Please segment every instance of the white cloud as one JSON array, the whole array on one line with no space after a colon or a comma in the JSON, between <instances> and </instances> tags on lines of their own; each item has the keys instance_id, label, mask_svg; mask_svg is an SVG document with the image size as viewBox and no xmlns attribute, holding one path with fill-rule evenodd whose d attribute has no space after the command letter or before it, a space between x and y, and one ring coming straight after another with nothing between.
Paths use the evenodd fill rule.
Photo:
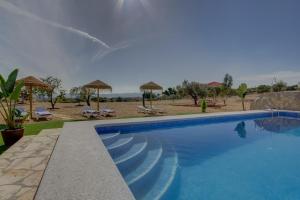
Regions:
<instances>
[{"instance_id":1,"label":"white cloud","mask_svg":"<svg viewBox=\"0 0 300 200\"><path fill-rule=\"evenodd\" d=\"M2 29L0 29L0 72L7 75L11 69L18 67L20 70L20 76L24 76L33 75L37 77L43 77L52 75L62 79L64 83L64 87L69 88L75 85L83 84L80 82L87 82L90 74L89 69L94 66L98 66L96 62L100 62L102 58L118 50L126 48L131 44L131 41L122 42L116 45L109 45L96 37L84 31L48 20L22 9L20 0L16 5L4 0L0 0L0 11L3 10L7 12L0 13L0 21ZM52 6L53 14L59 8ZM64 13L63 8L60 12ZM63 14L60 18L64 18Z\"/></svg>"}]
</instances>

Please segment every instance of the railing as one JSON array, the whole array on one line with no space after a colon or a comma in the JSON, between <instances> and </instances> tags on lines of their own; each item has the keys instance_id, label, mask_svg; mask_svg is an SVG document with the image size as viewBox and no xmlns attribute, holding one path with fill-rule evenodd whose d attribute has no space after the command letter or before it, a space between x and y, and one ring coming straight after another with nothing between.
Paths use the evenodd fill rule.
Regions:
<instances>
[{"instance_id":1,"label":"railing","mask_svg":"<svg viewBox=\"0 0 300 200\"><path fill-rule=\"evenodd\" d=\"M272 116L272 120L274 117L275 112L277 114L276 117L280 116L279 115L279 110L275 108L270 105L267 105L267 106L266 110L271 112Z\"/></svg>"}]
</instances>

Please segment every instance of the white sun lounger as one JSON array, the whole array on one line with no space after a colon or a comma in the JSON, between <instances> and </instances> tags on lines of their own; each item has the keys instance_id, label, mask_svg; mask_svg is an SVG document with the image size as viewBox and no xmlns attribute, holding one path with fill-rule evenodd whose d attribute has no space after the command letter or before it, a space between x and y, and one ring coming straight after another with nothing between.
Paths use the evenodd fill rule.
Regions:
<instances>
[{"instance_id":1,"label":"white sun lounger","mask_svg":"<svg viewBox=\"0 0 300 200\"><path fill-rule=\"evenodd\" d=\"M100 116L100 112L97 111L93 109L89 106L85 106L82 110L82 112L81 112L83 116L88 117L86 118L96 117Z\"/></svg>"},{"instance_id":2,"label":"white sun lounger","mask_svg":"<svg viewBox=\"0 0 300 200\"><path fill-rule=\"evenodd\" d=\"M158 112L156 110L142 106L138 106L137 109L138 109L138 113L151 114L155 114Z\"/></svg>"},{"instance_id":3,"label":"white sun lounger","mask_svg":"<svg viewBox=\"0 0 300 200\"><path fill-rule=\"evenodd\" d=\"M102 108L100 111L101 115L107 117L107 116L111 116L111 117L116 115L116 114L115 110L107 108Z\"/></svg>"},{"instance_id":4,"label":"white sun lounger","mask_svg":"<svg viewBox=\"0 0 300 200\"><path fill-rule=\"evenodd\" d=\"M37 107L35 111L35 115L37 120L42 119L52 119L53 115L53 114L49 112L49 111L42 107Z\"/></svg>"},{"instance_id":5,"label":"white sun lounger","mask_svg":"<svg viewBox=\"0 0 300 200\"><path fill-rule=\"evenodd\" d=\"M17 106L19 107L16 107L16 111L17 109L20 113L20 116L23 117L28 116L28 111L27 113L24 107Z\"/></svg>"},{"instance_id":6,"label":"white sun lounger","mask_svg":"<svg viewBox=\"0 0 300 200\"><path fill-rule=\"evenodd\" d=\"M153 108L148 108L154 110L155 111L157 111L155 112L162 114L160 113L165 113L165 110L162 109L154 106L151 107Z\"/></svg>"}]
</instances>

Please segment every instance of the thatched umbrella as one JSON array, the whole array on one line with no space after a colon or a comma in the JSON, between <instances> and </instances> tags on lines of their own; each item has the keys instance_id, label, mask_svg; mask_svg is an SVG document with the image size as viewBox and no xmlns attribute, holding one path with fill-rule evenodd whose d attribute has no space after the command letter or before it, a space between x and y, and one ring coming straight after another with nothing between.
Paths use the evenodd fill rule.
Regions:
<instances>
[{"instance_id":1,"label":"thatched umbrella","mask_svg":"<svg viewBox=\"0 0 300 200\"><path fill-rule=\"evenodd\" d=\"M95 81L89 83L83 86L85 88L90 88L97 89L97 102L98 100L97 106L97 110L100 111L99 100L100 102L99 97L100 99L99 92L101 90L107 90L112 91L112 87L109 85L99 80L95 80Z\"/></svg>"},{"instance_id":2,"label":"thatched umbrella","mask_svg":"<svg viewBox=\"0 0 300 200\"><path fill-rule=\"evenodd\" d=\"M45 88L50 89L51 87L51 86L47 84L32 76L28 76L28 77L23 78L17 81L23 81L25 86L29 89L29 93L30 107L30 116L32 120L32 89L36 87L39 88Z\"/></svg>"},{"instance_id":3,"label":"thatched umbrella","mask_svg":"<svg viewBox=\"0 0 300 200\"><path fill-rule=\"evenodd\" d=\"M161 91L164 89L161 86L151 81L152 82L149 82L140 86L140 90L143 92L148 91L150 91L150 105L152 109L152 95L153 91Z\"/></svg>"}]
</instances>

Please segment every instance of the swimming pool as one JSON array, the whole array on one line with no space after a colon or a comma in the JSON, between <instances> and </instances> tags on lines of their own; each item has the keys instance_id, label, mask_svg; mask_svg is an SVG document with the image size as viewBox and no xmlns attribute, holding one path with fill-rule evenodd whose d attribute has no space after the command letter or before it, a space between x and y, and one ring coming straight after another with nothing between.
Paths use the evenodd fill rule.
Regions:
<instances>
[{"instance_id":1,"label":"swimming pool","mask_svg":"<svg viewBox=\"0 0 300 200\"><path fill-rule=\"evenodd\" d=\"M231 199L300 199L300 114L296 112L266 112L254 114L206 117L175 120L169 120L139 123L133 123L97 126L96 129L112 158L136 199L168 199L172 200L179 199Z\"/></svg>"}]
</instances>

